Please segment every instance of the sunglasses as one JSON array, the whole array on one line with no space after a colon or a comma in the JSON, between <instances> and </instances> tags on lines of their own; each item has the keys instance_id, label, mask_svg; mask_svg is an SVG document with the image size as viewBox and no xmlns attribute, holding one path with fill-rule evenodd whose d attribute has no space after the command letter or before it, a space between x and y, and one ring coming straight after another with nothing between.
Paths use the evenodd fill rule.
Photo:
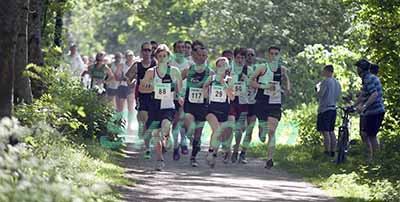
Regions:
<instances>
[{"instance_id":1,"label":"sunglasses","mask_svg":"<svg viewBox=\"0 0 400 202\"><path fill-rule=\"evenodd\" d=\"M151 52L153 50L148 48L146 49L142 49L143 52Z\"/></svg>"},{"instance_id":2,"label":"sunglasses","mask_svg":"<svg viewBox=\"0 0 400 202\"><path fill-rule=\"evenodd\" d=\"M256 55L251 53L246 55L252 57Z\"/></svg>"}]
</instances>

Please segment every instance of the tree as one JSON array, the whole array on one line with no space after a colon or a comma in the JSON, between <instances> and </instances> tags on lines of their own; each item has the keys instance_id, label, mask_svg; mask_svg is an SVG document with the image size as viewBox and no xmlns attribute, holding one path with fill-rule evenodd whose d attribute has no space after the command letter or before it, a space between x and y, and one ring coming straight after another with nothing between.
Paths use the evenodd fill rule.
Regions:
<instances>
[{"instance_id":1,"label":"tree","mask_svg":"<svg viewBox=\"0 0 400 202\"><path fill-rule=\"evenodd\" d=\"M369 0L358 1L352 0L343 0L348 7L348 11L352 16L353 22L352 37L348 44L352 49L359 52L364 56L380 66L379 75L383 86L386 112L384 124L384 130L388 133L398 135L400 120L400 111L398 105L400 98L400 70L399 66L400 62L400 0L383 1ZM398 137L400 142L400 135Z\"/></svg>"},{"instance_id":2,"label":"tree","mask_svg":"<svg viewBox=\"0 0 400 202\"><path fill-rule=\"evenodd\" d=\"M14 73L14 59L16 47L17 31L17 27L16 27L18 16L18 1L12 0L2 0L0 3L0 68L0 118L7 116L10 117L11 115L13 103L13 95Z\"/></svg>"},{"instance_id":3,"label":"tree","mask_svg":"<svg viewBox=\"0 0 400 202\"><path fill-rule=\"evenodd\" d=\"M41 21L43 1L41 0L30 0L29 3L29 7L30 11L29 15L28 34L28 63L32 63L37 65L42 66L44 65L43 56L41 48Z\"/></svg>"},{"instance_id":4,"label":"tree","mask_svg":"<svg viewBox=\"0 0 400 202\"><path fill-rule=\"evenodd\" d=\"M29 0L26 1L20 1L21 4L18 5L19 12L19 16L17 24L17 30L18 28L16 51L15 68L14 101L18 102L32 103L32 94L30 80L28 76L22 75L27 66L28 62L28 46L27 42L28 24Z\"/></svg>"}]
</instances>

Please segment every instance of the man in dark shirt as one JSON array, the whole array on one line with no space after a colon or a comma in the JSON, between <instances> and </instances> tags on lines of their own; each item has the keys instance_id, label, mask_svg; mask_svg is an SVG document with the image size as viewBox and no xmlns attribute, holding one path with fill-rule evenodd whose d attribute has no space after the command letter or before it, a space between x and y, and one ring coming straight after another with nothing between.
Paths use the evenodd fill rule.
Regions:
<instances>
[{"instance_id":1,"label":"man in dark shirt","mask_svg":"<svg viewBox=\"0 0 400 202\"><path fill-rule=\"evenodd\" d=\"M366 59L361 59L355 64L357 67L357 71L362 80L362 84L361 93L357 100L355 104L360 115L360 129L362 137L368 149L368 160L372 160L374 155L379 149L379 142L377 138L377 134L382 123L384 116L385 111L383 101L383 92L381 83L378 77L370 72L371 64Z\"/></svg>"}]
</instances>

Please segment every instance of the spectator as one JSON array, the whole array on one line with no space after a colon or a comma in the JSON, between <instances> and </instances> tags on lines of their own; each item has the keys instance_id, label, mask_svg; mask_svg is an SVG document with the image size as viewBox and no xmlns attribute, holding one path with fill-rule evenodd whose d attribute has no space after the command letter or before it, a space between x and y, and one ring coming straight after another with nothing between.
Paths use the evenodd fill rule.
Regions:
<instances>
[{"instance_id":1,"label":"spectator","mask_svg":"<svg viewBox=\"0 0 400 202\"><path fill-rule=\"evenodd\" d=\"M319 103L317 123L317 130L323 135L324 139L324 145L325 149L324 153L329 156L333 157L335 156L336 142L336 137L334 133L334 130L336 118L336 104L341 93L341 88L339 82L333 77L334 67L331 65L326 65L322 71L322 75L326 79L316 85L316 90Z\"/></svg>"}]
</instances>

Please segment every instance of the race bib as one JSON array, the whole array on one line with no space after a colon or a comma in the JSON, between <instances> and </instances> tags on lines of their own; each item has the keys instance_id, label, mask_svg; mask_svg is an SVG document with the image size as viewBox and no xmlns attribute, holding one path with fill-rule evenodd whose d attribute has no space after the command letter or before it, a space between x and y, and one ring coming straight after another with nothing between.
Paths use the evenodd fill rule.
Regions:
<instances>
[{"instance_id":1,"label":"race bib","mask_svg":"<svg viewBox=\"0 0 400 202\"><path fill-rule=\"evenodd\" d=\"M281 90L280 83L277 81L270 81L267 89L264 89L264 95L268 95L269 97L269 103L272 104L281 104Z\"/></svg>"},{"instance_id":2,"label":"race bib","mask_svg":"<svg viewBox=\"0 0 400 202\"><path fill-rule=\"evenodd\" d=\"M161 100L168 99L173 99L173 97L171 91L171 83L156 83L154 87L155 99Z\"/></svg>"},{"instance_id":3,"label":"race bib","mask_svg":"<svg viewBox=\"0 0 400 202\"><path fill-rule=\"evenodd\" d=\"M204 103L204 96L203 89L199 88L189 88L189 102L192 103L200 103L198 104Z\"/></svg>"},{"instance_id":4,"label":"race bib","mask_svg":"<svg viewBox=\"0 0 400 202\"><path fill-rule=\"evenodd\" d=\"M245 91L247 91L245 83L242 81L238 81L240 82L235 82L234 85L235 96L246 96L247 92Z\"/></svg>"},{"instance_id":5,"label":"race bib","mask_svg":"<svg viewBox=\"0 0 400 202\"><path fill-rule=\"evenodd\" d=\"M224 103L226 100L227 96L223 86L215 86L213 85L211 89L210 101L215 102Z\"/></svg>"}]
</instances>

